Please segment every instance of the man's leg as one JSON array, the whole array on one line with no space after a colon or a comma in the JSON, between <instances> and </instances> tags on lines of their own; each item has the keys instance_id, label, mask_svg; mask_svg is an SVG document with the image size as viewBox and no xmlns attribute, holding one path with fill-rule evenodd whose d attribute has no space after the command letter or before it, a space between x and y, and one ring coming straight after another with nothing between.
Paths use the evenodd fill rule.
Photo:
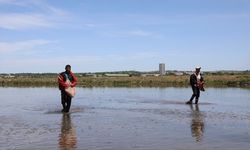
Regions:
<instances>
[{"instance_id":1,"label":"man's leg","mask_svg":"<svg viewBox=\"0 0 250 150\"><path fill-rule=\"evenodd\" d=\"M193 93L189 101L186 102L186 104L192 104L193 99L196 97L195 91L195 87L192 86L192 89Z\"/></svg>"},{"instance_id":2,"label":"man's leg","mask_svg":"<svg viewBox=\"0 0 250 150\"><path fill-rule=\"evenodd\" d=\"M198 87L196 90L195 105L196 104L198 104L199 99L200 95L200 91Z\"/></svg>"},{"instance_id":3,"label":"man's leg","mask_svg":"<svg viewBox=\"0 0 250 150\"><path fill-rule=\"evenodd\" d=\"M66 102L67 104L65 112L69 112L71 105L71 100L72 98L71 97L67 95L67 99Z\"/></svg>"},{"instance_id":4,"label":"man's leg","mask_svg":"<svg viewBox=\"0 0 250 150\"><path fill-rule=\"evenodd\" d=\"M67 99L66 95L67 96L65 92L65 91L62 90L61 93L61 100L62 108L63 106L62 112L64 112L66 108L66 97Z\"/></svg>"}]
</instances>

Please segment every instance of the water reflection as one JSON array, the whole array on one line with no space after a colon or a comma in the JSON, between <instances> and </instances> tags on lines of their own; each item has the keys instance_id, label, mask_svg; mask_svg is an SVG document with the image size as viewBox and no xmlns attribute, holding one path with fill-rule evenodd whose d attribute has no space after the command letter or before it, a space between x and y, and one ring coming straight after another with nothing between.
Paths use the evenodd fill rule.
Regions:
<instances>
[{"instance_id":1,"label":"water reflection","mask_svg":"<svg viewBox=\"0 0 250 150\"><path fill-rule=\"evenodd\" d=\"M202 140L202 139L204 132L205 128L204 119L204 115L200 112L199 107L199 105L194 105L196 106L190 105L191 111L192 111L191 114L192 119L191 122L191 129L192 137L194 137L196 141L197 142L203 141Z\"/></svg>"},{"instance_id":2,"label":"water reflection","mask_svg":"<svg viewBox=\"0 0 250 150\"><path fill-rule=\"evenodd\" d=\"M71 117L70 114L66 114L64 113L62 117L61 128L61 132L59 136L59 145L61 150L74 150L76 148L77 140L76 131L71 121Z\"/></svg>"}]
</instances>

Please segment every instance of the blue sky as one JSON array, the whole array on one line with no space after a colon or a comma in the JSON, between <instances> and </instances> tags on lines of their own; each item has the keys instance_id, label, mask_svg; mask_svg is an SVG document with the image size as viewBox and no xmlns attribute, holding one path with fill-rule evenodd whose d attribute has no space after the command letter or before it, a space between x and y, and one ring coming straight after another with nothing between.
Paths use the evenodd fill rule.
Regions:
<instances>
[{"instance_id":1,"label":"blue sky","mask_svg":"<svg viewBox=\"0 0 250 150\"><path fill-rule=\"evenodd\" d=\"M58 72L63 71L66 64L71 64L73 72L90 72L111 71L130 70L147 71L158 70L158 63L166 63L166 70L193 70L195 66L200 65L204 71L229 70L250 70L250 0L52 0L0 0L0 73L35 72Z\"/></svg>"}]
</instances>

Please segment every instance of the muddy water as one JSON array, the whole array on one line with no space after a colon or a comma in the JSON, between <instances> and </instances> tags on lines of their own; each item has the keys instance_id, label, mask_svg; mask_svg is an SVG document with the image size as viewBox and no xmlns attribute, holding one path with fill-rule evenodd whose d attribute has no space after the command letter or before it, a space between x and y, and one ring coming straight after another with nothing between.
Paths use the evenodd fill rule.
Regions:
<instances>
[{"instance_id":1,"label":"muddy water","mask_svg":"<svg viewBox=\"0 0 250 150\"><path fill-rule=\"evenodd\" d=\"M46 149L71 150L111 150L115 149L124 150L156 150L174 149L183 150L190 149L194 150L199 149L208 150L212 149L243 150L248 150L250 145L250 90L235 88L226 88L220 89L210 88L201 94L200 105L185 105L184 103L191 95L191 90L188 88L78 88L76 97L73 100L70 114L61 114L60 94L57 88L0 88L0 103L1 108L0 117L0 150L26 150L31 149L42 150Z\"/></svg>"}]
</instances>

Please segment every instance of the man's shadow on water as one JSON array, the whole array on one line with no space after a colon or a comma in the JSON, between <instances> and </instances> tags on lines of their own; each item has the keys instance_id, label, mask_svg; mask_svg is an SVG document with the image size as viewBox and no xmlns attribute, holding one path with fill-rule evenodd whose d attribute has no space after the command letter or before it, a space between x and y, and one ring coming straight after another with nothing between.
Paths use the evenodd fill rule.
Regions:
<instances>
[{"instance_id":1,"label":"man's shadow on water","mask_svg":"<svg viewBox=\"0 0 250 150\"><path fill-rule=\"evenodd\" d=\"M192 137L194 137L196 141L197 142L201 142L202 140L205 129L204 116L205 115L201 113L199 107L199 105L194 105L196 106L190 105L191 113L191 123L190 128L191 126L191 131Z\"/></svg>"},{"instance_id":2,"label":"man's shadow on water","mask_svg":"<svg viewBox=\"0 0 250 150\"><path fill-rule=\"evenodd\" d=\"M59 140L58 138L59 145L61 150L74 150L76 147L77 141L76 130L74 126L71 121L71 117L69 113L63 113L62 117L61 128L61 133L59 135Z\"/></svg>"}]
</instances>

